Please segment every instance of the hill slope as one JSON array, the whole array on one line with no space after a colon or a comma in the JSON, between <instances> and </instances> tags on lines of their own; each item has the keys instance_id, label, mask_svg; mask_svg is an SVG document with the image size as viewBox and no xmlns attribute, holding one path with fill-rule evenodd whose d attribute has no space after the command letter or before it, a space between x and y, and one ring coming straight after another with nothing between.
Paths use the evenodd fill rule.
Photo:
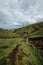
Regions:
<instances>
[{"instance_id":1,"label":"hill slope","mask_svg":"<svg viewBox=\"0 0 43 65\"><path fill-rule=\"evenodd\" d=\"M13 37L19 36L17 37L23 37L24 33L28 33L29 35L34 34L35 31L37 33L34 35L38 34L43 35L43 22L34 24L24 27L18 29L11 31L13 30L8 30L0 29L0 38L6 37L4 38L10 37L8 38Z\"/></svg>"},{"instance_id":2,"label":"hill slope","mask_svg":"<svg viewBox=\"0 0 43 65\"><path fill-rule=\"evenodd\" d=\"M0 65L43 65L43 23L42 21L41 23L33 24L29 26L18 29L13 31L12 30L8 31L10 30L6 30L0 29ZM28 40L27 42L25 38L29 38L28 39ZM40 38L41 36L42 38ZM19 48L18 46L19 44ZM16 37L16 38L15 39L15 37ZM6 38L6 39L5 40L5 38ZM25 42L24 40L25 39ZM30 39L32 40L29 40Z\"/></svg>"},{"instance_id":3,"label":"hill slope","mask_svg":"<svg viewBox=\"0 0 43 65\"><path fill-rule=\"evenodd\" d=\"M30 35L35 32L38 32L36 33L41 32L38 34L42 34L43 36L43 22L38 23L34 24L21 28L17 30L16 29L16 33L21 37L25 34L22 33L28 33Z\"/></svg>"}]
</instances>

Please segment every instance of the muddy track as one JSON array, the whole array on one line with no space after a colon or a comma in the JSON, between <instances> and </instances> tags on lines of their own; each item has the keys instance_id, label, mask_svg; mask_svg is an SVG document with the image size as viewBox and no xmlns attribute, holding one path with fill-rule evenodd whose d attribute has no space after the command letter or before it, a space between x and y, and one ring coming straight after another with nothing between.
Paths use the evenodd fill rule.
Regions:
<instances>
[{"instance_id":1,"label":"muddy track","mask_svg":"<svg viewBox=\"0 0 43 65\"><path fill-rule=\"evenodd\" d=\"M19 46L21 45L17 45L16 48L13 49L12 57L12 61L14 65L19 65L18 57L19 53Z\"/></svg>"}]
</instances>

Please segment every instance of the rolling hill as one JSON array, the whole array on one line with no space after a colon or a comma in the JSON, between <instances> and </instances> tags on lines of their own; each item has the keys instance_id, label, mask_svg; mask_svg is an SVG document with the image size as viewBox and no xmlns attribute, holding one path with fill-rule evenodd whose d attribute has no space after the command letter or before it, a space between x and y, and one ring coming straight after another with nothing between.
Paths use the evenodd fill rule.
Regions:
<instances>
[{"instance_id":1,"label":"rolling hill","mask_svg":"<svg viewBox=\"0 0 43 65\"><path fill-rule=\"evenodd\" d=\"M0 65L43 65L43 22L34 24L24 27L14 30L8 30L0 29ZM27 39L28 39L28 40L27 41Z\"/></svg>"},{"instance_id":2,"label":"rolling hill","mask_svg":"<svg viewBox=\"0 0 43 65\"><path fill-rule=\"evenodd\" d=\"M30 35L35 33L36 36L36 34L39 35L37 34L43 35L43 22L38 23L34 24L21 28L17 29L16 32L21 38L24 34L22 33L28 33Z\"/></svg>"},{"instance_id":3,"label":"rolling hill","mask_svg":"<svg viewBox=\"0 0 43 65\"><path fill-rule=\"evenodd\" d=\"M43 35L43 22L38 23L34 24L28 26L17 29L13 30L8 30L0 29L0 37L3 37L1 38L6 37L4 38L11 37L16 37L17 34L19 38L20 37L23 37L24 33L28 33L29 35L33 35L31 34L36 35Z\"/></svg>"}]
</instances>

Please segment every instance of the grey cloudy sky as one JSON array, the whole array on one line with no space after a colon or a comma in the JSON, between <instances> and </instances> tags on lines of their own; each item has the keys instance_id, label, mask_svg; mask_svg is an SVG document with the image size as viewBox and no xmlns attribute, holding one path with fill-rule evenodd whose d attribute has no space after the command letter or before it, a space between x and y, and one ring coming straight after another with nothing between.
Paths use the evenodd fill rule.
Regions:
<instances>
[{"instance_id":1,"label":"grey cloudy sky","mask_svg":"<svg viewBox=\"0 0 43 65\"><path fill-rule=\"evenodd\" d=\"M43 0L0 0L0 28L8 28L8 29L21 27L22 26L26 26L24 25L35 23L40 21L43 20Z\"/></svg>"}]
</instances>

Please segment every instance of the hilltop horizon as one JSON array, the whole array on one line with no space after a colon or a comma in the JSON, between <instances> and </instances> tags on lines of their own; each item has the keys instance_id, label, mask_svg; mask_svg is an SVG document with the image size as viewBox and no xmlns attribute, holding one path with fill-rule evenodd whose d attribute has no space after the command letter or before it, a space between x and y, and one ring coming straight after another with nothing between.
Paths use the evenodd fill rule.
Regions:
<instances>
[{"instance_id":1,"label":"hilltop horizon","mask_svg":"<svg viewBox=\"0 0 43 65\"><path fill-rule=\"evenodd\" d=\"M20 24L20 27L18 27L6 28L0 27L0 29L10 30L22 28L28 26L32 25L33 24L41 23L43 23L43 21L41 21L39 22L34 23L30 24L28 24L21 26Z\"/></svg>"}]
</instances>

